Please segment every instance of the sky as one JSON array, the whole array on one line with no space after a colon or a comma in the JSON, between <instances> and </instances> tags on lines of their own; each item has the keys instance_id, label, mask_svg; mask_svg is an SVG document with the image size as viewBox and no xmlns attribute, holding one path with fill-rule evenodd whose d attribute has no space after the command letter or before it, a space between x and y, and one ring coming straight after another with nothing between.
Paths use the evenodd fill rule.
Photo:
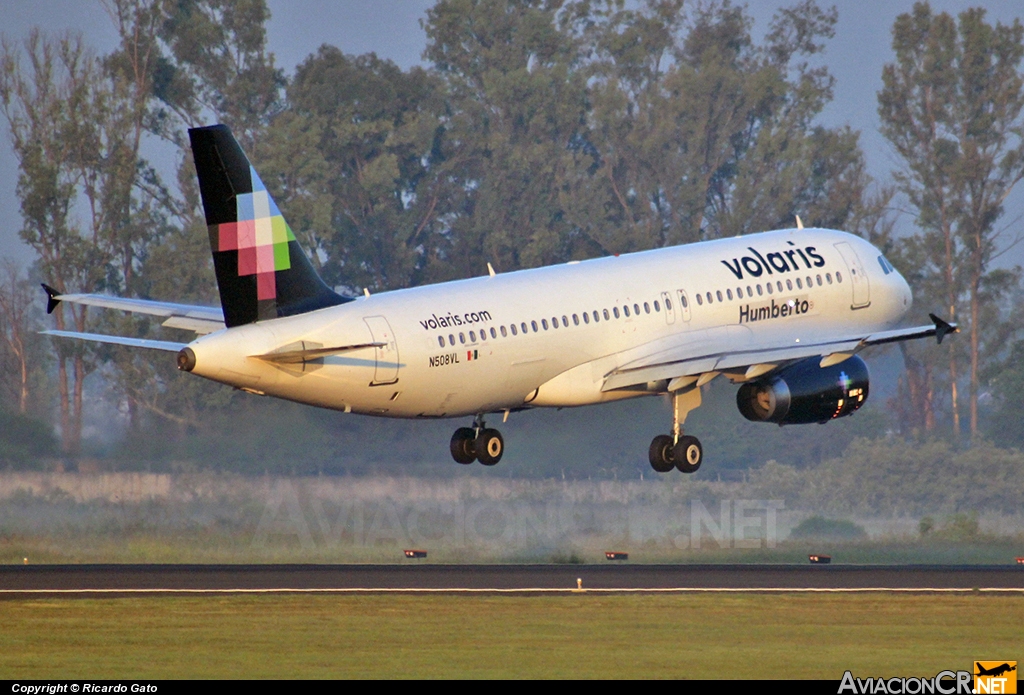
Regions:
<instances>
[{"instance_id":1,"label":"sky","mask_svg":"<svg viewBox=\"0 0 1024 695\"><path fill-rule=\"evenodd\" d=\"M268 0L272 15L268 28L269 49L276 55L277 64L290 74L297 64L324 43L331 44L350 54L374 52L405 68L420 63L426 37L419 23L434 0ZM835 37L828 42L823 60L836 79L834 100L819 117L822 124L831 127L847 124L859 131L870 174L878 181L887 182L899 163L878 131L877 98L883 65L892 60L891 28L897 16L912 9L913 0L840 0L835 3L840 14ZM7 41L21 41L35 25L52 34L78 30L98 53L108 52L117 44L113 24L98 0L0 0L0 32ZM0 128L0 206L5 222L0 228L0 257L10 257L21 263L30 263L33 254L17 237L20 222L15 191L18 172L4 124ZM957 13L979 4L988 11L988 21L1012 22L1015 17L1024 16L1024 4L1019 0L986 0L982 2L959 2L952 0L932 0L933 10ZM754 36L760 38L776 9L796 3L764 0L747 4L755 21ZM1013 236L1018 228L1024 229L1024 220L1011 224L1024 213L1024 184L1008 201L1003 223L1009 225L1007 236ZM1024 264L1024 243L1019 244L1000 259L1003 265ZM913 218L906 214L901 216L901 229L912 229Z\"/></svg>"}]
</instances>

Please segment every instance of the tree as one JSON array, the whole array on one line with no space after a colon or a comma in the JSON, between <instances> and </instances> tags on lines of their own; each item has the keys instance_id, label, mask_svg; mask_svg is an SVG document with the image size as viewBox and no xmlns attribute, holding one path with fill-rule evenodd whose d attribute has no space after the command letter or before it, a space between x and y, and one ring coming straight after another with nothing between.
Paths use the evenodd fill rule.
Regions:
<instances>
[{"instance_id":1,"label":"tree","mask_svg":"<svg viewBox=\"0 0 1024 695\"><path fill-rule=\"evenodd\" d=\"M742 7L713 2L687 11L680 0L651 0L634 9L610 0L604 3L573 3L565 19L583 43L592 105L587 136L599 158L599 168L606 195L599 205L591 202L585 208L606 214L603 220L592 215L591 224L603 246L619 252L788 226L799 213L810 224L841 227L858 215L868 182L856 133L843 129L829 130L812 123L831 96L832 78L824 68L811 68L801 58L821 52L836 20L835 11L823 11L810 1L779 11L760 46L750 36L751 21Z\"/></svg>"},{"instance_id":2,"label":"tree","mask_svg":"<svg viewBox=\"0 0 1024 695\"><path fill-rule=\"evenodd\" d=\"M5 43L0 61L0 104L9 124L13 148L20 168L17 190L23 223L20 237L37 252L39 270L59 291L98 289L106 273L107 263L95 239L82 236L71 213L77 194L82 129L89 116L99 75L97 63L86 51L79 37L46 40L35 30L24 44L29 67L25 69L21 50ZM77 453L81 441L83 380L94 367L84 346L62 343L57 346L62 445L66 453ZM68 311L75 330L86 331L85 307L69 307ZM58 329L66 328L65 306L59 305L54 313Z\"/></svg>"},{"instance_id":3,"label":"tree","mask_svg":"<svg viewBox=\"0 0 1024 695\"><path fill-rule=\"evenodd\" d=\"M966 10L956 19L946 13L934 14L927 2L917 2L911 13L899 15L893 28L894 63L885 66L878 105L883 132L903 162L903 168L893 173L898 185L914 209L921 234L904 244L904 254L920 271L908 274L926 297L943 297L950 317L968 325L970 433L977 435L979 382L983 358L997 354L1001 345L984 345L984 326L993 324L992 309L1016 283L1016 275L990 268L998 249L1001 230L997 226L1007 196L1024 175L1023 109L1024 87L1019 68L1024 54L1024 27L1016 19L1012 25L987 25L982 8ZM954 433L960 431L959 381L961 377L957 341L949 341L948 368Z\"/></svg>"}]
</instances>

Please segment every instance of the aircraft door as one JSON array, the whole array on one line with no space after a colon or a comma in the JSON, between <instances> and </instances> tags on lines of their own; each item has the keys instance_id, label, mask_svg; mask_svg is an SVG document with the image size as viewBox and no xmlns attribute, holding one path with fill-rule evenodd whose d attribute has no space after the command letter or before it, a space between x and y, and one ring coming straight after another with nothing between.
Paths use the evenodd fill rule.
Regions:
<instances>
[{"instance_id":1,"label":"aircraft door","mask_svg":"<svg viewBox=\"0 0 1024 695\"><path fill-rule=\"evenodd\" d=\"M682 316L682 320L685 322L689 322L691 317L691 312L687 294L685 290L680 289L676 291Z\"/></svg>"},{"instance_id":2,"label":"aircraft door","mask_svg":"<svg viewBox=\"0 0 1024 695\"><path fill-rule=\"evenodd\" d=\"M364 319L370 330L374 343L384 343L384 347L375 347L375 358L376 362L374 378L370 385L392 384L398 381L399 355L397 344L394 334L386 318L382 316L364 317Z\"/></svg>"},{"instance_id":3,"label":"aircraft door","mask_svg":"<svg viewBox=\"0 0 1024 695\"><path fill-rule=\"evenodd\" d=\"M865 307L870 304L870 294L869 279L858 255L848 242L834 244L842 256L849 271L849 275L852 285L853 299L851 307L855 309Z\"/></svg>"},{"instance_id":4,"label":"aircraft door","mask_svg":"<svg viewBox=\"0 0 1024 695\"><path fill-rule=\"evenodd\" d=\"M669 292L661 292L661 299L664 306L666 323L669 324L674 324L676 318L675 311L671 297Z\"/></svg>"}]
</instances>

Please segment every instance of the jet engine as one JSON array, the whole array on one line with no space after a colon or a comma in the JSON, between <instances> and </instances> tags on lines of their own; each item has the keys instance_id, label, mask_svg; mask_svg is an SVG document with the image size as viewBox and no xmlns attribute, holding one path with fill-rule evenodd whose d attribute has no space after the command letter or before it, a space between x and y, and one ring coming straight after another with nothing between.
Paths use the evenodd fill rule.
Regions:
<instances>
[{"instance_id":1,"label":"jet engine","mask_svg":"<svg viewBox=\"0 0 1024 695\"><path fill-rule=\"evenodd\" d=\"M855 355L838 364L823 368L819 367L820 357L806 358L790 365L767 377L743 384L737 394L737 405L744 417L751 421L774 422L781 425L819 423L851 414L862 406L869 393L869 374L867 366L862 359Z\"/></svg>"}]
</instances>

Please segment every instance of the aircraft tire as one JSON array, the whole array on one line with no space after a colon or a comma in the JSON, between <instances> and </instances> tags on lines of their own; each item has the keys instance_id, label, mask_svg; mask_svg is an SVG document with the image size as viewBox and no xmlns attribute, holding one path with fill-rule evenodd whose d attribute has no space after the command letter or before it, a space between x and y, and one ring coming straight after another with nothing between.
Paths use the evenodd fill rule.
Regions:
<instances>
[{"instance_id":1,"label":"aircraft tire","mask_svg":"<svg viewBox=\"0 0 1024 695\"><path fill-rule=\"evenodd\" d=\"M474 448L477 453L477 460L482 464L486 466L492 466L497 464L501 459L504 452L504 445L503 438L499 431L495 429L483 429L477 437L474 443Z\"/></svg>"},{"instance_id":2,"label":"aircraft tire","mask_svg":"<svg viewBox=\"0 0 1024 695\"><path fill-rule=\"evenodd\" d=\"M674 455L675 467L682 472L688 474L696 472L699 468L702 462L703 457L702 446L696 437L687 435L680 438L674 448Z\"/></svg>"},{"instance_id":3,"label":"aircraft tire","mask_svg":"<svg viewBox=\"0 0 1024 695\"><path fill-rule=\"evenodd\" d=\"M664 473L672 470L675 466L673 444L673 437L666 435L658 435L653 440L649 449L649 460L651 465L654 470L660 473Z\"/></svg>"},{"instance_id":4,"label":"aircraft tire","mask_svg":"<svg viewBox=\"0 0 1024 695\"><path fill-rule=\"evenodd\" d=\"M476 452L474 444L476 433L472 428L464 427L457 429L453 435L450 442L450 451L453 458L458 464L472 464L476 459Z\"/></svg>"}]
</instances>

